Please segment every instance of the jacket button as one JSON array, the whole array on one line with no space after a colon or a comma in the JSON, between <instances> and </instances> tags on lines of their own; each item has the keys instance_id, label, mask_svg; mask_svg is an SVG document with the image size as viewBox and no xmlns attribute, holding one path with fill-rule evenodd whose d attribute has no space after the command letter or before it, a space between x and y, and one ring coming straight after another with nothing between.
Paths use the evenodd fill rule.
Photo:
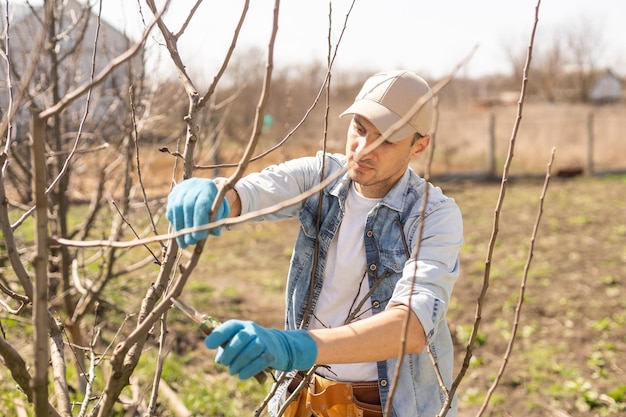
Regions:
<instances>
[{"instance_id":1,"label":"jacket button","mask_svg":"<svg viewBox=\"0 0 626 417\"><path fill-rule=\"evenodd\" d=\"M372 304L374 308L379 308L380 304L378 301L374 301Z\"/></svg>"},{"instance_id":2,"label":"jacket button","mask_svg":"<svg viewBox=\"0 0 626 417\"><path fill-rule=\"evenodd\" d=\"M380 381L380 385L383 387L386 387L388 382L386 381L388 380L384 380L384 379Z\"/></svg>"},{"instance_id":3,"label":"jacket button","mask_svg":"<svg viewBox=\"0 0 626 417\"><path fill-rule=\"evenodd\" d=\"M375 264L371 264L369 268L371 271L375 271L377 268Z\"/></svg>"},{"instance_id":4,"label":"jacket button","mask_svg":"<svg viewBox=\"0 0 626 417\"><path fill-rule=\"evenodd\" d=\"M370 230L371 231L367 231L367 237L371 237L373 236L373 232Z\"/></svg>"}]
</instances>

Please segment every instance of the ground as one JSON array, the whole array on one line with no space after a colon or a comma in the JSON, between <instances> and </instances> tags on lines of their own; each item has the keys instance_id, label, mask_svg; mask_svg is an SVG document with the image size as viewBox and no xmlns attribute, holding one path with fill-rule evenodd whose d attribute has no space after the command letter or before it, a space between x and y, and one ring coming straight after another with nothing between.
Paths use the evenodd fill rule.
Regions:
<instances>
[{"instance_id":1,"label":"ground","mask_svg":"<svg viewBox=\"0 0 626 417\"><path fill-rule=\"evenodd\" d=\"M504 202L499 213L499 220L479 329L471 361L459 388L460 416L475 416L502 365L506 365L484 416L585 416L626 415L626 371L623 360L626 349L626 285L624 273L626 264L626 200L623 192L626 181L624 177L592 178L579 177L572 179L552 178L546 193L536 238L531 239L541 204L543 180L511 180L507 185ZM297 226L295 222L245 224L223 234L205 249L207 255L186 292L189 299L224 319L234 317L255 320L267 326L282 327L284 278ZM499 182L460 182L440 183L446 193L456 199L464 214L465 240L461 255L462 274L456 286L449 313L449 320L457 342L456 365L460 370L466 350L466 343L477 314L477 302L484 287L486 260L500 186ZM505 362L505 355L514 325L517 336ZM518 303L523 290L523 303ZM514 319L519 309L519 320Z\"/></svg>"},{"instance_id":2,"label":"ground","mask_svg":"<svg viewBox=\"0 0 626 417\"><path fill-rule=\"evenodd\" d=\"M447 180L443 175L432 179L450 196L456 199L463 213L465 242L461 250L461 274L447 315L456 341L456 370L460 370L466 351L466 344L479 311L480 322L472 356L458 390L460 417L476 416L494 380L498 382L484 415L541 417L626 416L626 280L626 176L553 177L542 201L543 178L509 180L501 210L496 211L501 182L467 181L455 174L456 180ZM273 223L248 223L209 239L200 262L183 292L183 299L203 311L224 320L231 318L248 319L279 328L283 325L285 278L298 225L296 220ZM251 415L269 388L252 383L241 383L211 361L213 353L203 346L201 333L175 309L168 315L169 351L163 372L163 380L195 415L232 417ZM585 167L584 116L568 117L548 128L540 116L551 119L546 106L539 106L521 133L534 140L516 152L521 172L542 172L546 153L538 146L553 146L547 136L558 137L561 166ZM471 152L471 145L487 141L476 140L486 115L470 114L446 124L456 129L440 136L439 153L445 157L435 174L455 173L469 168L459 162L484 161L484 152ZM596 155L600 169L623 168L622 110L604 108L596 119L604 131L597 134ZM103 342L110 342L124 316L135 312L158 267L153 272L112 286L103 299L118 302L119 307L106 310L110 333L103 336ZM142 151L146 180L153 182L148 195L166 195L172 174L172 159L159 153L147 155ZM94 186L82 176L72 198L76 203L87 200ZM6 372L0 373L0 385L15 397L23 398ZM154 362L138 370L135 381L145 377L144 386L150 387ZM500 154L506 147L510 125L499 123L504 133L498 133ZM145 356L147 363L154 359L157 343L147 345ZM505 356L512 331L517 333L510 355ZM164 397L161 417L173 416ZM0 400L0 415L14 415L5 406ZM276 159L292 157L288 149L282 149ZM480 310L476 306L482 290L487 291ZM541 220L534 239L532 234L541 208ZM490 258L490 239L495 233L496 238ZM166 221L161 218L160 230L166 230ZM195 174L209 177L213 172L200 172ZM4 326L18 322L3 319ZM497 120L511 120L507 113ZM568 115L572 110L569 106L563 110ZM233 153L228 160L238 160Z\"/></svg>"}]
</instances>

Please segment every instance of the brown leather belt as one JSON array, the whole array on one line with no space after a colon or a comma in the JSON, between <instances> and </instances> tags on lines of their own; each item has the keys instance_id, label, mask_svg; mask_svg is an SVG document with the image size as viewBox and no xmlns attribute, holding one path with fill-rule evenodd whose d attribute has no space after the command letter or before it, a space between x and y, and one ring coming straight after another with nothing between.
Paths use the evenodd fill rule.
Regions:
<instances>
[{"instance_id":1,"label":"brown leather belt","mask_svg":"<svg viewBox=\"0 0 626 417\"><path fill-rule=\"evenodd\" d=\"M307 388L303 389L297 400L298 404L292 407L293 414L284 413L296 417L322 416L327 417L343 416L352 417L382 417L382 410L378 385L378 381L364 382L341 382L329 380L315 374L314 382ZM291 382L288 389L289 394L294 392L303 379L303 374L298 373Z\"/></svg>"}]
</instances>

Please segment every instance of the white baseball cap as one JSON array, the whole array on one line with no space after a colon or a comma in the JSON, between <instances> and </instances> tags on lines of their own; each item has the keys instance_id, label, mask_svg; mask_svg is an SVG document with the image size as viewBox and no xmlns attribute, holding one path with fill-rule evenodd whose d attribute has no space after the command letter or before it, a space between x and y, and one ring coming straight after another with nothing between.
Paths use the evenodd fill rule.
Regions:
<instances>
[{"instance_id":1,"label":"white baseball cap","mask_svg":"<svg viewBox=\"0 0 626 417\"><path fill-rule=\"evenodd\" d=\"M352 105L343 112L340 117L351 114L357 114L366 118L382 133L404 117L423 96L432 93L426 81L412 72L404 70L395 70L375 74L366 80ZM432 124L433 108L432 100L430 98L407 122L387 138L390 142L398 142L417 132L422 135L430 134Z\"/></svg>"}]
</instances>

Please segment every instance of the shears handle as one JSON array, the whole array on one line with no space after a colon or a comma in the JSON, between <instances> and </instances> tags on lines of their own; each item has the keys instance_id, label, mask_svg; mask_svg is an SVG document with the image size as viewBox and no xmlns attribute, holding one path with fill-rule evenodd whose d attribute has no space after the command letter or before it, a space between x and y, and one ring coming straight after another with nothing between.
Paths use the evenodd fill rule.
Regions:
<instances>
[{"instance_id":1,"label":"shears handle","mask_svg":"<svg viewBox=\"0 0 626 417\"><path fill-rule=\"evenodd\" d=\"M219 326L220 322L215 319L211 318L206 318L198 325L206 337L218 326ZM265 371L261 371L253 377L262 385L267 379L267 375Z\"/></svg>"}]
</instances>

